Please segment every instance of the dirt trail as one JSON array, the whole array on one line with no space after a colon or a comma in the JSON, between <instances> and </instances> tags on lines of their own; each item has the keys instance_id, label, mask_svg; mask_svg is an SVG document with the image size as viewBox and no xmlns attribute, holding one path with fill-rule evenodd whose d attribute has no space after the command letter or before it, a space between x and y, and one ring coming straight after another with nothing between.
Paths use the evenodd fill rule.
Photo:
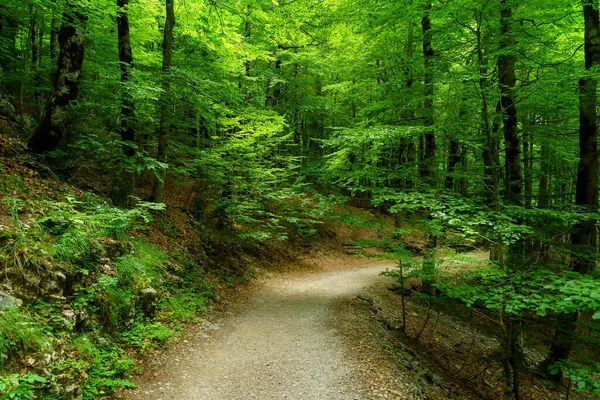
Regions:
<instances>
[{"instance_id":1,"label":"dirt trail","mask_svg":"<svg viewBox=\"0 0 600 400\"><path fill-rule=\"evenodd\" d=\"M122 393L120 398L132 400L151 399L211 400L260 399L332 400L364 399L369 389L361 385L358 363L349 358L340 334L330 323L334 303L355 296L364 288L387 278L379 277L379 273L392 265L388 263L370 263L361 267L343 270L279 275L269 278L241 304L233 304L233 310L214 323L205 322L201 330L166 352L153 357L144 376L139 378L137 391Z\"/></svg>"}]
</instances>

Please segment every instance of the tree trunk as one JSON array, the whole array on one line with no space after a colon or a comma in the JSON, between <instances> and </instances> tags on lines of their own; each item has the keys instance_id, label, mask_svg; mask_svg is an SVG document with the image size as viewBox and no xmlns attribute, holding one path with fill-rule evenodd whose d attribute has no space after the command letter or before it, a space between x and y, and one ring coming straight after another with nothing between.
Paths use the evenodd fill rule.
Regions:
<instances>
[{"instance_id":1,"label":"tree trunk","mask_svg":"<svg viewBox=\"0 0 600 400\"><path fill-rule=\"evenodd\" d=\"M523 135L523 152L524 174L524 196L525 206L528 210L532 207L533 193L533 160L534 156L533 153L533 136L527 131L530 126L526 126ZM535 123L535 117L532 121L532 127Z\"/></svg>"},{"instance_id":2,"label":"tree trunk","mask_svg":"<svg viewBox=\"0 0 600 400\"><path fill-rule=\"evenodd\" d=\"M251 72L251 62L248 58L244 64L244 69L245 85L244 84L245 91L245 95L244 102L247 106L250 102L251 98L250 84ZM249 41L252 35L252 25L251 21L252 9L250 4L248 4L247 9L247 18L245 22L244 30L244 34L246 41Z\"/></svg>"},{"instance_id":3,"label":"tree trunk","mask_svg":"<svg viewBox=\"0 0 600 400\"><path fill-rule=\"evenodd\" d=\"M423 90L424 102L424 121L425 131L421 138L420 146L422 149L423 160L421 165L420 174L423 181L433 186L434 182L433 178L434 174L434 162L436 147L433 124L434 124L433 95L433 73L431 64L434 54L432 43L431 23L429 17L432 6L431 2L427 2L421 22L423 35L424 75L424 86ZM428 237L423 262L423 273L427 276L423 283L423 292L427 294L432 294L434 290L432 285L433 281L432 277L434 273L435 263L434 257L436 238L431 234L427 234Z\"/></svg>"},{"instance_id":4,"label":"tree trunk","mask_svg":"<svg viewBox=\"0 0 600 400\"><path fill-rule=\"evenodd\" d=\"M429 17L432 7L431 2L427 2L425 9L425 13L421 20L423 35L424 75L424 86L423 90L424 102L424 121L425 131L423 135L424 142L423 145L423 160L420 171L423 179L433 184L434 166L434 162L436 147L433 125L434 125L433 96L433 73L431 64L434 54L432 43L431 22Z\"/></svg>"},{"instance_id":5,"label":"tree trunk","mask_svg":"<svg viewBox=\"0 0 600 400\"><path fill-rule=\"evenodd\" d=\"M274 66L274 71L271 71L271 74L267 82L267 86L265 103L265 107L274 107L278 105L280 100L281 90L281 85L279 81L279 75L281 67L281 59L276 59ZM272 80L276 80L275 84ZM275 58L276 56L274 53L273 55Z\"/></svg>"},{"instance_id":6,"label":"tree trunk","mask_svg":"<svg viewBox=\"0 0 600 400\"><path fill-rule=\"evenodd\" d=\"M29 142L29 148L35 153L42 153L55 150L61 141L67 129L68 117L68 107L71 101L75 100L78 96L81 73L84 57L84 32L88 17L85 14L84 3L68 1L58 37L60 48L57 69L52 92L49 98L40 124Z\"/></svg>"},{"instance_id":7,"label":"tree trunk","mask_svg":"<svg viewBox=\"0 0 600 400\"><path fill-rule=\"evenodd\" d=\"M522 206L522 185L520 141L518 136L517 113L514 97L516 78L515 65L516 59L511 52L515 42L512 30L513 19L511 6L507 0L500 0L500 55L497 60L497 64L505 148L506 192L506 204ZM505 399L519 399L519 369L522 359L520 341L521 334L519 321L517 316L505 313L504 345ZM523 241L518 241L509 247L508 252L507 269L512 270L523 262Z\"/></svg>"},{"instance_id":8,"label":"tree trunk","mask_svg":"<svg viewBox=\"0 0 600 400\"><path fill-rule=\"evenodd\" d=\"M597 81L591 76L579 80L579 136L580 158L577 175L575 204L584 212L595 213L598 208L598 134L596 104ZM571 236L571 241L573 246L572 263L572 269L582 274L586 274L593 270L596 264L597 242L595 219L587 219L577 223ZM589 70L600 66L600 18L598 8L598 0L584 2L583 6L585 29L584 47L585 51L585 69ZM577 312L561 316L556 328L547 363L552 364L561 359L568 359L573 345L578 316ZM562 372L556 376L557 381L562 378Z\"/></svg>"},{"instance_id":9,"label":"tree trunk","mask_svg":"<svg viewBox=\"0 0 600 400\"><path fill-rule=\"evenodd\" d=\"M541 146L540 155L541 159L540 163L540 174L538 194L537 205L538 208L546 208L550 206L549 199L549 190L550 174L551 166L549 160L549 152L548 145L544 143Z\"/></svg>"},{"instance_id":10,"label":"tree trunk","mask_svg":"<svg viewBox=\"0 0 600 400\"><path fill-rule=\"evenodd\" d=\"M522 202L522 189L521 158L517 122L517 111L514 99L514 94L516 79L515 67L516 59L507 48L514 46L514 38L512 35L512 10L510 6L506 4L507 0L499 0L502 6L501 15L501 39L500 48L503 52L498 58L498 77L499 81L501 112L502 110L505 150L505 170L506 176L505 187L508 203L520 205Z\"/></svg>"},{"instance_id":11,"label":"tree trunk","mask_svg":"<svg viewBox=\"0 0 600 400\"><path fill-rule=\"evenodd\" d=\"M123 163L120 175L117 179L113 200L116 204L127 206L135 187L135 174L128 164L132 161L135 155L135 132L133 124L134 110L134 103L128 86L133 68L133 58L130 40L128 12L129 0L117 0L117 4L118 10L116 19L118 31L118 47L121 75L122 97L120 111L120 132L124 154L127 159Z\"/></svg>"},{"instance_id":12,"label":"tree trunk","mask_svg":"<svg viewBox=\"0 0 600 400\"><path fill-rule=\"evenodd\" d=\"M451 139L449 144L447 173L445 183L445 189L453 189L454 183L454 173L457 165L461 163L463 158L462 147L458 140Z\"/></svg>"},{"instance_id":13,"label":"tree trunk","mask_svg":"<svg viewBox=\"0 0 600 400\"><path fill-rule=\"evenodd\" d=\"M162 78L163 90L158 138L158 143L157 160L162 163L167 163L168 139L168 132L170 128L170 108L167 100L170 87L170 79L169 75L172 64L173 32L175 22L174 7L174 0L166 0L166 17L164 29L163 47ZM159 170L158 175L153 190L153 201L159 203L163 202L165 184L166 182L166 167Z\"/></svg>"}]
</instances>

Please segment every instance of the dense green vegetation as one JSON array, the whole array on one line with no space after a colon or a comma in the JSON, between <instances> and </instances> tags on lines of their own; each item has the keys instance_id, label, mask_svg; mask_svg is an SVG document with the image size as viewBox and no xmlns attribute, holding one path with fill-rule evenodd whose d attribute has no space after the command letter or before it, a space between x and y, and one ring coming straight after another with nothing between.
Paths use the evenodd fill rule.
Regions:
<instances>
[{"instance_id":1,"label":"dense green vegetation","mask_svg":"<svg viewBox=\"0 0 600 400\"><path fill-rule=\"evenodd\" d=\"M329 202L323 193L343 194L397 217L398 231L390 231L387 250L404 260L403 240L409 223L413 235L423 235L423 262L419 262L424 294L481 308L500 323L505 399L519 398L520 380L530 367L524 364L523 333L534 318L553 331L553 339L535 343L546 355L538 370L583 392L600 393L598 351L600 292L597 268L598 171L596 94L600 53L600 21L597 1L537 0L376 1L322 0L265 1L261 0L185 1L115 0L4 0L0 6L0 113L19 126L31 152L43 163L35 166L41 175L52 174L112 200L112 205L93 195L69 194L37 199L29 223L18 215L32 198L20 195L30 188L7 170L2 177L3 204L15 223L2 232L4 267L11 275L30 270L60 272L80 283L69 304L100 316L85 326L75 326L69 343L85 356L73 364L54 365L55 374L87 369L83 397L93 398L108 388L129 385L121 377L130 362L120 349L100 346L102 335L119 336L144 352L171 335L173 321L187 321L203 308L211 289L200 282L204 272L190 266L186 280L172 288L175 295L158 305L158 314L142 307L132 316L125 305L146 289L167 285L164 264L171 254L129 235L165 207L184 211L200 225L218 231L226 241L248 247L271 240L310 235ZM0 314L0 366L7 365L25 349L42 349L47 330L60 330L48 318L56 304L45 298L26 301L26 312L4 311ZM437 249L444 246L469 246L489 253L489 265L463 276L444 277L437 272ZM25 399L36 386L47 385L50 377L14 374L8 367L0 385ZM137 250L110 260L115 273L102 272L98 266L106 238L131 244ZM30 330L15 329L14 318L23 318Z\"/></svg>"}]
</instances>

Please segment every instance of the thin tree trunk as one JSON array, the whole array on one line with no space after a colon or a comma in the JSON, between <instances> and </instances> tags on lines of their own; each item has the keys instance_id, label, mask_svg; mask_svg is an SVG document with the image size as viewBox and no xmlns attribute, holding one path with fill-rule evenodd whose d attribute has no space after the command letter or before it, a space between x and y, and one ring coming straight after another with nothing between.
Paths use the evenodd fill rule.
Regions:
<instances>
[{"instance_id":1,"label":"thin tree trunk","mask_svg":"<svg viewBox=\"0 0 600 400\"><path fill-rule=\"evenodd\" d=\"M533 166L532 162L533 156L532 150L533 144L533 137L525 130L529 127L525 127L522 137L523 154L524 174L524 200L525 208L529 209L532 207L533 189L533 172L532 168Z\"/></svg>"},{"instance_id":2,"label":"thin tree trunk","mask_svg":"<svg viewBox=\"0 0 600 400\"><path fill-rule=\"evenodd\" d=\"M451 139L449 143L447 173L445 183L445 189L453 189L454 183L454 174L457 165L459 165L462 161L463 156L462 151L462 147L457 139Z\"/></svg>"},{"instance_id":3,"label":"thin tree trunk","mask_svg":"<svg viewBox=\"0 0 600 400\"><path fill-rule=\"evenodd\" d=\"M434 54L432 43L431 22L429 16L433 5L428 1L425 5L424 15L421 21L423 36L422 44L424 60L424 86L423 90L424 104L424 133L420 138L419 145L422 161L420 164L420 178L426 183L434 186L434 162L436 147L434 132L433 87L433 73L431 64ZM422 292L432 295L434 290L432 285L435 266L435 262L434 258L436 238L429 232L428 236L425 253L423 260L423 272L426 277L422 282Z\"/></svg>"},{"instance_id":4,"label":"thin tree trunk","mask_svg":"<svg viewBox=\"0 0 600 400\"><path fill-rule=\"evenodd\" d=\"M538 194L537 205L538 208L547 208L549 205L549 190L550 172L551 166L549 160L549 152L548 145L544 143L541 146L540 155L541 159L540 163L540 174Z\"/></svg>"},{"instance_id":5,"label":"thin tree trunk","mask_svg":"<svg viewBox=\"0 0 600 400\"><path fill-rule=\"evenodd\" d=\"M122 96L120 112L120 133L123 144L123 152L127 159L123 165L119 178L118 176L113 199L116 204L127 206L135 187L135 174L131 168L126 165L135 157L135 132L133 124L134 110L134 103L128 86L131 76L133 68L133 58L130 38L128 12L129 0L117 0L117 6L118 10L116 19L118 31L118 47L121 75Z\"/></svg>"},{"instance_id":6,"label":"thin tree trunk","mask_svg":"<svg viewBox=\"0 0 600 400\"><path fill-rule=\"evenodd\" d=\"M162 163L167 163L168 141L168 133L170 126L170 108L167 100L169 96L170 82L169 74L172 63L173 31L175 22L174 7L174 0L166 0L166 17L164 29L163 47L162 78L163 92L161 104L161 109L158 139L158 143L157 160ZM153 190L153 201L158 203L163 202L165 184L166 182L166 169L162 168L158 173Z\"/></svg>"},{"instance_id":7,"label":"thin tree trunk","mask_svg":"<svg viewBox=\"0 0 600 400\"><path fill-rule=\"evenodd\" d=\"M423 35L424 75L424 86L423 90L424 102L424 121L425 131L423 135L424 142L423 145L423 161L420 172L422 178L430 183L433 183L434 167L434 161L436 150L436 146L434 132L433 89L433 73L431 64L434 54L432 43L431 22L429 17L432 6L431 2L428 2L425 7L425 13L421 20Z\"/></svg>"},{"instance_id":8,"label":"thin tree trunk","mask_svg":"<svg viewBox=\"0 0 600 400\"><path fill-rule=\"evenodd\" d=\"M251 97L250 87L251 67L251 63L249 59L247 59L244 64L244 69L245 83L244 87L246 92L244 101L247 106L250 103ZM247 9L247 18L245 22L244 35L247 41L249 41L252 35L252 26L251 19L252 9L250 4L248 4Z\"/></svg>"},{"instance_id":9,"label":"thin tree trunk","mask_svg":"<svg viewBox=\"0 0 600 400\"><path fill-rule=\"evenodd\" d=\"M77 1L68 1L67 4L58 38L60 45L60 50L57 69L52 92L48 100L42 120L29 142L29 148L35 153L42 153L51 151L57 148L67 130L68 116L68 107L71 101L75 100L78 96L81 73L84 57L84 32L88 17L85 13L84 3Z\"/></svg>"},{"instance_id":10,"label":"thin tree trunk","mask_svg":"<svg viewBox=\"0 0 600 400\"><path fill-rule=\"evenodd\" d=\"M579 80L579 136L580 158L577 176L575 204L581 208L583 212L595 213L598 209L598 150L597 102L597 82L591 75ZM586 274L593 270L596 264L597 247L596 220L592 218L577 222L571 237L573 247L572 262L572 269L582 274ZM584 14L585 32L584 46L585 50L585 67L587 71L600 65L600 18L598 8L598 0L584 1L583 10ZM561 316L556 328L547 363L552 364L561 359L568 359L575 339L575 333L578 317L577 312ZM562 379L562 372L557 375L556 379Z\"/></svg>"}]
</instances>

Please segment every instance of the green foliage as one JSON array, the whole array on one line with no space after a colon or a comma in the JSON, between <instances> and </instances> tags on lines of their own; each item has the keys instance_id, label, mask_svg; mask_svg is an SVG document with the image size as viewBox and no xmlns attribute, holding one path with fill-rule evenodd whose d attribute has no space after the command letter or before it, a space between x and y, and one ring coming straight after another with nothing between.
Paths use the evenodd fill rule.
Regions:
<instances>
[{"instance_id":1,"label":"green foliage","mask_svg":"<svg viewBox=\"0 0 600 400\"><path fill-rule=\"evenodd\" d=\"M41 384L47 383L47 379L36 374L25 374L21 375L17 374L12 374L4 377L0 377L0 400L26 400L35 398L35 390L40 388Z\"/></svg>"},{"instance_id":2,"label":"green foliage","mask_svg":"<svg viewBox=\"0 0 600 400\"><path fill-rule=\"evenodd\" d=\"M134 360L128 357L120 347L93 331L89 334L74 338L72 345L78 351L78 358L69 360L56 366L58 371L69 374L78 375L84 373L87 378L82 386L83 398L87 400L92 400L113 392L118 388L136 388L131 382L122 377L134 367Z\"/></svg>"},{"instance_id":3,"label":"green foliage","mask_svg":"<svg viewBox=\"0 0 600 400\"><path fill-rule=\"evenodd\" d=\"M150 287L160 283L161 275L161 268L168 258L166 253L158 247L141 240L134 240L133 243L135 250L134 254L124 256L119 258L115 264L118 279L120 284L133 289Z\"/></svg>"},{"instance_id":4,"label":"green foliage","mask_svg":"<svg viewBox=\"0 0 600 400\"><path fill-rule=\"evenodd\" d=\"M588 393L592 395L600 395L600 381L597 376L600 371L600 363L597 362L590 366L586 366L578 365L567 360L564 360L550 366L550 372L554 375L562 371L565 376L567 376L570 382L574 384L573 388L576 392L583 393Z\"/></svg>"},{"instance_id":5,"label":"green foliage","mask_svg":"<svg viewBox=\"0 0 600 400\"><path fill-rule=\"evenodd\" d=\"M168 339L173 336L174 331L159 322L152 323L136 322L130 329L121 333L121 336L124 342L134 346L142 355L157 347L166 345Z\"/></svg>"},{"instance_id":6,"label":"green foliage","mask_svg":"<svg viewBox=\"0 0 600 400\"><path fill-rule=\"evenodd\" d=\"M178 321L188 323L196 319L198 315L204 313L206 310L208 297L211 293L199 293L192 289L184 289L179 291L178 291L171 296L161 299L159 306L161 317L164 321Z\"/></svg>"},{"instance_id":7,"label":"green foliage","mask_svg":"<svg viewBox=\"0 0 600 400\"><path fill-rule=\"evenodd\" d=\"M21 356L29 352L44 351L49 349L50 345L42 324L34 318L25 310L21 310L14 308L0 310L0 371L3 370L6 364L17 359Z\"/></svg>"},{"instance_id":8,"label":"green foliage","mask_svg":"<svg viewBox=\"0 0 600 400\"><path fill-rule=\"evenodd\" d=\"M451 281L437 285L449 296L460 299L470 306L477 302L490 310L517 315L523 315L529 311L544 317L548 312L567 313L579 311L586 312L596 312L600 307L600 282L593 277L567 271L558 272L554 268L538 268L511 272L493 265L467 273L459 281Z\"/></svg>"}]
</instances>

